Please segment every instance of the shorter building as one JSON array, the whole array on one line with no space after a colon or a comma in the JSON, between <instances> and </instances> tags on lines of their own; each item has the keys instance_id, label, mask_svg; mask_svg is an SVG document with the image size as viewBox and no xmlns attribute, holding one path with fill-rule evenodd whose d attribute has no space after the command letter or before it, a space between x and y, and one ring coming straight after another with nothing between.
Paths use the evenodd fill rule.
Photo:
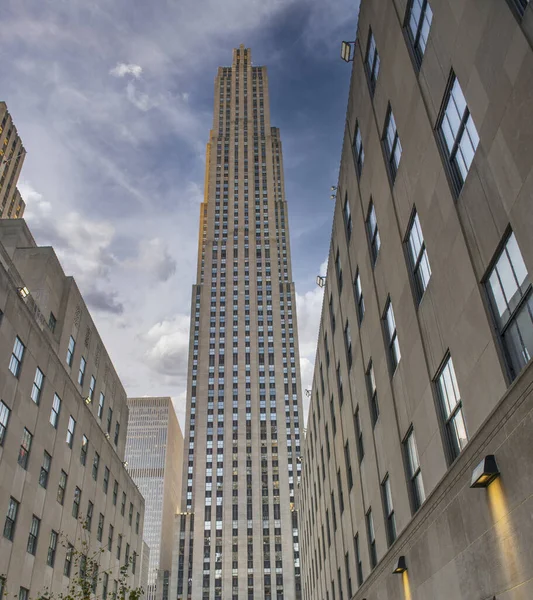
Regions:
<instances>
[{"instance_id":1,"label":"shorter building","mask_svg":"<svg viewBox=\"0 0 533 600\"><path fill-rule=\"evenodd\" d=\"M129 472L145 499L145 519L144 538L150 549L150 562L146 597L150 600L167 600L169 578L172 560L174 518L179 508L181 489L183 446L183 437L172 402L171 397L143 397L141 398L128 398L129 416L126 446L126 458Z\"/></svg>"},{"instance_id":2,"label":"shorter building","mask_svg":"<svg viewBox=\"0 0 533 600\"><path fill-rule=\"evenodd\" d=\"M26 152L23 146L5 102L0 102L0 218L19 218L23 216L25 204L17 187L18 180L24 160Z\"/></svg>"},{"instance_id":3,"label":"shorter building","mask_svg":"<svg viewBox=\"0 0 533 600\"><path fill-rule=\"evenodd\" d=\"M73 549L83 552L86 541L89 556L101 550L100 572L111 570L112 576L103 574L96 593L103 598L116 590L121 567L128 561L131 565L129 582L134 588L141 584L141 566L144 500L124 466L128 410L125 392L73 278L65 275L52 247L37 247L24 220L0 220L0 528L0 568L10 595L17 595L22 600L36 596L46 588L52 592L64 592L78 570Z\"/></svg>"}]
</instances>

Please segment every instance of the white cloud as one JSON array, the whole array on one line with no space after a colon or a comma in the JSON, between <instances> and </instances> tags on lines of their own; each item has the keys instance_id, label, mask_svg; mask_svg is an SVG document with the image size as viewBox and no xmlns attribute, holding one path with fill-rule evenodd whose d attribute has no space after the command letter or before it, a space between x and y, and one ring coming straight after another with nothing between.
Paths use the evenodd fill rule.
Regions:
<instances>
[{"instance_id":1,"label":"white cloud","mask_svg":"<svg viewBox=\"0 0 533 600\"><path fill-rule=\"evenodd\" d=\"M145 339L150 346L146 353L146 358L157 372L186 380L187 374L188 353L189 341L189 322L190 320L188 315L179 314L172 318L157 323L145 334Z\"/></svg>"},{"instance_id":2,"label":"white cloud","mask_svg":"<svg viewBox=\"0 0 533 600\"><path fill-rule=\"evenodd\" d=\"M128 74L132 75L134 78L138 79L141 75L143 70L141 66L136 64L128 64L119 62L116 66L109 71L109 75L110 74L116 77L123 77Z\"/></svg>"},{"instance_id":3,"label":"white cloud","mask_svg":"<svg viewBox=\"0 0 533 600\"><path fill-rule=\"evenodd\" d=\"M141 240L139 247L139 255L137 259L131 262L132 266L139 268L146 272L150 278L157 282L166 282L176 271L177 264L175 259L170 255L167 243L159 238L151 238L153 239Z\"/></svg>"}]
</instances>

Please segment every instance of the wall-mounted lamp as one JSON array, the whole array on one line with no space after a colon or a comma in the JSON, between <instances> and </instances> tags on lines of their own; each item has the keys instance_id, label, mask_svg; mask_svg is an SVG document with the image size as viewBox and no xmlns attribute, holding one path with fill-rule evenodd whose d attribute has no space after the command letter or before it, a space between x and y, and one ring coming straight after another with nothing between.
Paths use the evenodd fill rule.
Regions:
<instances>
[{"instance_id":1,"label":"wall-mounted lamp","mask_svg":"<svg viewBox=\"0 0 533 600\"><path fill-rule=\"evenodd\" d=\"M89 396L85 398L85 402L87 406L88 405L92 402L92 400Z\"/></svg>"},{"instance_id":2,"label":"wall-mounted lamp","mask_svg":"<svg viewBox=\"0 0 533 600\"><path fill-rule=\"evenodd\" d=\"M396 568L393 570L393 574L401 574L407 571L407 568L405 556L401 555L402 556L399 556Z\"/></svg>"},{"instance_id":3,"label":"wall-mounted lamp","mask_svg":"<svg viewBox=\"0 0 533 600\"><path fill-rule=\"evenodd\" d=\"M305 389L305 393L306 397L311 397L312 391L311 389Z\"/></svg>"},{"instance_id":4,"label":"wall-mounted lamp","mask_svg":"<svg viewBox=\"0 0 533 600\"><path fill-rule=\"evenodd\" d=\"M110 438L110 436L108 432L105 433L105 438L109 440Z\"/></svg>"},{"instance_id":5,"label":"wall-mounted lamp","mask_svg":"<svg viewBox=\"0 0 533 600\"><path fill-rule=\"evenodd\" d=\"M24 299L29 295L29 291L27 287L25 286L23 287L19 287L18 290L19 295Z\"/></svg>"},{"instance_id":6,"label":"wall-mounted lamp","mask_svg":"<svg viewBox=\"0 0 533 600\"><path fill-rule=\"evenodd\" d=\"M123 465L126 469L128 467L128 463L129 462L125 461L124 460Z\"/></svg>"},{"instance_id":7,"label":"wall-mounted lamp","mask_svg":"<svg viewBox=\"0 0 533 600\"><path fill-rule=\"evenodd\" d=\"M472 474L471 488L477 488L488 487L500 474L494 455L486 455L483 459L475 468Z\"/></svg>"},{"instance_id":8,"label":"wall-mounted lamp","mask_svg":"<svg viewBox=\"0 0 533 600\"><path fill-rule=\"evenodd\" d=\"M341 59L346 62L351 62L354 60L354 56L352 54L352 45L355 46L355 41L353 42L349 42L343 41L341 44Z\"/></svg>"},{"instance_id":9,"label":"wall-mounted lamp","mask_svg":"<svg viewBox=\"0 0 533 600\"><path fill-rule=\"evenodd\" d=\"M316 284L320 287L322 288L325 287L326 281L326 277L324 276L320 276L320 275L316 277Z\"/></svg>"},{"instance_id":10,"label":"wall-mounted lamp","mask_svg":"<svg viewBox=\"0 0 533 600\"><path fill-rule=\"evenodd\" d=\"M336 191L338 190L338 186L332 185L330 189L332 190L330 191Z\"/></svg>"}]
</instances>

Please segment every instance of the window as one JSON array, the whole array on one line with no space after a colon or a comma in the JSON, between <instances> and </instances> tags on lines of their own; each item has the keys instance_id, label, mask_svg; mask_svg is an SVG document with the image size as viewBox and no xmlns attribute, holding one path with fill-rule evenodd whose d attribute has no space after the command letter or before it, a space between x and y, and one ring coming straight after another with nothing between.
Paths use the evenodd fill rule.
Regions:
<instances>
[{"instance_id":1,"label":"window","mask_svg":"<svg viewBox=\"0 0 533 600\"><path fill-rule=\"evenodd\" d=\"M139 534L140 517L140 513L138 511L136 514L136 521L135 528L136 534Z\"/></svg>"},{"instance_id":2,"label":"window","mask_svg":"<svg viewBox=\"0 0 533 600\"><path fill-rule=\"evenodd\" d=\"M437 377L437 384L445 425L446 433L451 459L453 460L457 457L468 442L468 438L462 408L462 402L456 378L452 359L449 355Z\"/></svg>"},{"instance_id":3,"label":"window","mask_svg":"<svg viewBox=\"0 0 533 600\"><path fill-rule=\"evenodd\" d=\"M47 555L47 565L54 568L57 546L58 538L58 534L56 531L52 530L50 535L50 539L49 544Z\"/></svg>"},{"instance_id":4,"label":"window","mask_svg":"<svg viewBox=\"0 0 533 600\"><path fill-rule=\"evenodd\" d=\"M73 358L75 347L75 342L74 337L70 336L68 345L66 358L66 362L69 367L72 366Z\"/></svg>"},{"instance_id":5,"label":"window","mask_svg":"<svg viewBox=\"0 0 533 600\"><path fill-rule=\"evenodd\" d=\"M372 96L374 93L379 72L380 62L379 55L377 49L375 39L371 29L370 28L369 33L365 63L366 71L369 82L370 90Z\"/></svg>"},{"instance_id":6,"label":"window","mask_svg":"<svg viewBox=\"0 0 533 600\"><path fill-rule=\"evenodd\" d=\"M370 402L370 410L372 421L372 425L375 426L379 416L379 409L374 371L372 360L371 360L368 367L366 375L367 380L367 384Z\"/></svg>"},{"instance_id":7,"label":"window","mask_svg":"<svg viewBox=\"0 0 533 600\"><path fill-rule=\"evenodd\" d=\"M458 195L466 178L479 142L479 137L458 80L453 73L443 113L438 126L438 131L445 151L447 155L448 164L452 179L454 191Z\"/></svg>"},{"instance_id":8,"label":"window","mask_svg":"<svg viewBox=\"0 0 533 600\"><path fill-rule=\"evenodd\" d=\"M376 214L373 202L371 199L370 203L366 222L367 230L371 252L372 261L372 266L374 266L376 262L378 256L381 243L380 238L377 222Z\"/></svg>"},{"instance_id":9,"label":"window","mask_svg":"<svg viewBox=\"0 0 533 600\"><path fill-rule=\"evenodd\" d=\"M50 312L49 320L48 325L53 334L54 333L57 322L56 318L52 312Z\"/></svg>"},{"instance_id":10,"label":"window","mask_svg":"<svg viewBox=\"0 0 533 600\"><path fill-rule=\"evenodd\" d=\"M124 492L122 493L121 510L121 515L123 516L125 515L126 497L126 493Z\"/></svg>"},{"instance_id":11,"label":"window","mask_svg":"<svg viewBox=\"0 0 533 600\"><path fill-rule=\"evenodd\" d=\"M108 491L108 487L109 481L110 471L108 467L106 466L104 471L103 486L103 490L106 495Z\"/></svg>"},{"instance_id":12,"label":"window","mask_svg":"<svg viewBox=\"0 0 533 600\"><path fill-rule=\"evenodd\" d=\"M362 585L363 581L362 563L359 544L359 537L358 532L354 537L354 551L356 563L356 567L358 587Z\"/></svg>"},{"instance_id":13,"label":"window","mask_svg":"<svg viewBox=\"0 0 533 600\"><path fill-rule=\"evenodd\" d=\"M88 501L87 512L86 516L85 525L86 530L90 532L92 527L92 521L94 509L94 504L90 501Z\"/></svg>"},{"instance_id":14,"label":"window","mask_svg":"<svg viewBox=\"0 0 533 600\"><path fill-rule=\"evenodd\" d=\"M113 505L117 506L116 505L117 503L118 489L118 482L119 481L115 480L113 490Z\"/></svg>"},{"instance_id":15,"label":"window","mask_svg":"<svg viewBox=\"0 0 533 600\"><path fill-rule=\"evenodd\" d=\"M354 282L354 289L357 307L358 322L361 324L364 316L365 308L364 300L362 291L361 280L360 276L359 269L357 269L356 276Z\"/></svg>"},{"instance_id":16,"label":"window","mask_svg":"<svg viewBox=\"0 0 533 600\"><path fill-rule=\"evenodd\" d=\"M110 406L108 410L107 425L107 432L109 435L111 431L112 419L113 411L111 407Z\"/></svg>"},{"instance_id":17,"label":"window","mask_svg":"<svg viewBox=\"0 0 533 600\"><path fill-rule=\"evenodd\" d=\"M18 512L19 503L12 496L9 501L8 509L3 533L4 537L11 541L13 541L14 534L15 530L16 520Z\"/></svg>"},{"instance_id":18,"label":"window","mask_svg":"<svg viewBox=\"0 0 533 600\"><path fill-rule=\"evenodd\" d=\"M343 283L343 281L342 268L340 262L340 256L339 249L337 249L337 251L335 261L335 268L336 272L339 291L339 296L342 291Z\"/></svg>"},{"instance_id":19,"label":"window","mask_svg":"<svg viewBox=\"0 0 533 600\"><path fill-rule=\"evenodd\" d=\"M71 447L72 449L73 444L76 422L72 416L70 416L68 425L66 438L66 442L70 449Z\"/></svg>"},{"instance_id":20,"label":"window","mask_svg":"<svg viewBox=\"0 0 533 600\"><path fill-rule=\"evenodd\" d=\"M341 515L344 511L344 500L341 475L340 470L339 468L337 471L337 484L338 488L339 504L339 509L341 513Z\"/></svg>"},{"instance_id":21,"label":"window","mask_svg":"<svg viewBox=\"0 0 533 600\"><path fill-rule=\"evenodd\" d=\"M43 462L41 467L39 479L39 483L43 488L47 488L48 481L51 465L51 456L48 452L44 451Z\"/></svg>"},{"instance_id":22,"label":"window","mask_svg":"<svg viewBox=\"0 0 533 600\"><path fill-rule=\"evenodd\" d=\"M103 392L100 392L98 409L98 413L97 414L99 419L102 419L103 412L105 400L105 396Z\"/></svg>"},{"instance_id":23,"label":"window","mask_svg":"<svg viewBox=\"0 0 533 600\"><path fill-rule=\"evenodd\" d=\"M18 463L23 469L27 469L27 466L29 458L33 435L24 427L18 458Z\"/></svg>"},{"instance_id":24,"label":"window","mask_svg":"<svg viewBox=\"0 0 533 600\"><path fill-rule=\"evenodd\" d=\"M396 538L396 529L394 509L392 501L392 497L390 485L390 480L387 473L382 483L382 490L384 510L386 521L388 546L392 545Z\"/></svg>"},{"instance_id":25,"label":"window","mask_svg":"<svg viewBox=\"0 0 533 600\"><path fill-rule=\"evenodd\" d=\"M10 410L8 406L2 401L0 401L0 445L3 445L5 438L10 414Z\"/></svg>"},{"instance_id":26,"label":"window","mask_svg":"<svg viewBox=\"0 0 533 600\"><path fill-rule=\"evenodd\" d=\"M20 587L18 596L18 600L29 600L29 590L23 587Z\"/></svg>"},{"instance_id":27,"label":"window","mask_svg":"<svg viewBox=\"0 0 533 600\"><path fill-rule=\"evenodd\" d=\"M347 440L344 449L344 453L346 472L347 476L348 490L350 491L353 486L353 476L351 464L351 460L349 447L349 443Z\"/></svg>"},{"instance_id":28,"label":"window","mask_svg":"<svg viewBox=\"0 0 533 600\"><path fill-rule=\"evenodd\" d=\"M110 523L108 533L108 550L110 551L112 550L113 534L114 529L112 525Z\"/></svg>"},{"instance_id":29,"label":"window","mask_svg":"<svg viewBox=\"0 0 533 600\"><path fill-rule=\"evenodd\" d=\"M350 370L352 365L353 358L352 351L352 341L350 329L348 319L345 324L344 333L344 338L346 351L347 359L348 370Z\"/></svg>"},{"instance_id":30,"label":"window","mask_svg":"<svg viewBox=\"0 0 533 600\"><path fill-rule=\"evenodd\" d=\"M70 577L73 557L74 548L72 544L69 543L67 549L65 557L64 570L64 572L63 570L65 576Z\"/></svg>"},{"instance_id":31,"label":"window","mask_svg":"<svg viewBox=\"0 0 533 600\"><path fill-rule=\"evenodd\" d=\"M354 414L354 422L356 435L357 449L358 453L359 463L361 463L364 457L364 447L362 430L361 426L360 417L359 407L357 407Z\"/></svg>"},{"instance_id":32,"label":"window","mask_svg":"<svg viewBox=\"0 0 533 600\"><path fill-rule=\"evenodd\" d=\"M57 501L62 505L64 504L64 500L67 482L67 477L68 477L66 472L62 470L60 475L58 487L57 497Z\"/></svg>"},{"instance_id":33,"label":"window","mask_svg":"<svg viewBox=\"0 0 533 600\"><path fill-rule=\"evenodd\" d=\"M50 416L50 422L53 427L57 429L58 425L59 417L61 406L61 398L56 394L54 394L54 398Z\"/></svg>"},{"instance_id":34,"label":"window","mask_svg":"<svg viewBox=\"0 0 533 600\"><path fill-rule=\"evenodd\" d=\"M27 552L33 555L37 554L36 553L38 537L40 526L40 519L33 515L31 523L30 528L27 545Z\"/></svg>"},{"instance_id":35,"label":"window","mask_svg":"<svg viewBox=\"0 0 533 600\"><path fill-rule=\"evenodd\" d=\"M370 508L366 515L367 528L369 548L370 560L370 564L372 569L376 567L377 561L377 555L375 535L372 512Z\"/></svg>"},{"instance_id":36,"label":"window","mask_svg":"<svg viewBox=\"0 0 533 600\"><path fill-rule=\"evenodd\" d=\"M334 311L333 304L333 298L331 293L329 301L329 310L330 318L332 333L336 332L335 331L335 326L336 324Z\"/></svg>"},{"instance_id":37,"label":"window","mask_svg":"<svg viewBox=\"0 0 533 600\"><path fill-rule=\"evenodd\" d=\"M533 306L532 285L513 231L509 236L498 256L496 262L487 279L486 284L493 312L505 352L512 379L514 379L531 358L533 354Z\"/></svg>"},{"instance_id":38,"label":"window","mask_svg":"<svg viewBox=\"0 0 533 600\"><path fill-rule=\"evenodd\" d=\"M104 523L104 515L100 512L99 517L97 532L97 541L102 542Z\"/></svg>"},{"instance_id":39,"label":"window","mask_svg":"<svg viewBox=\"0 0 533 600\"><path fill-rule=\"evenodd\" d=\"M389 349L389 354L392 374L394 372L400 360L401 356L395 321L392 304L389 298L385 314L385 326L387 334L387 338Z\"/></svg>"},{"instance_id":40,"label":"window","mask_svg":"<svg viewBox=\"0 0 533 600\"><path fill-rule=\"evenodd\" d=\"M413 512L417 511L425 499L425 494L419 460L415 438L413 429L411 429L404 443L406 455L408 472L408 476L411 486L411 496Z\"/></svg>"},{"instance_id":41,"label":"window","mask_svg":"<svg viewBox=\"0 0 533 600\"><path fill-rule=\"evenodd\" d=\"M74 492L73 503L72 511L72 515L74 518L78 518L79 513L79 509L81 498L81 489L78 487L76 487Z\"/></svg>"},{"instance_id":42,"label":"window","mask_svg":"<svg viewBox=\"0 0 533 600\"><path fill-rule=\"evenodd\" d=\"M115 447L118 443L119 439L120 425L118 421L117 421L115 425L115 428L114 441Z\"/></svg>"},{"instance_id":43,"label":"window","mask_svg":"<svg viewBox=\"0 0 533 600\"><path fill-rule=\"evenodd\" d=\"M418 215L415 209L409 231L408 238L408 248L411 266L415 282L417 299L420 301L427 287L431 274L431 270Z\"/></svg>"},{"instance_id":44,"label":"window","mask_svg":"<svg viewBox=\"0 0 533 600\"><path fill-rule=\"evenodd\" d=\"M391 106L389 104L385 127L385 132L383 140L390 176L393 184L394 182L401 158L402 148L395 121Z\"/></svg>"},{"instance_id":45,"label":"window","mask_svg":"<svg viewBox=\"0 0 533 600\"><path fill-rule=\"evenodd\" d=\"M427 0L412 0L409 10L408 17L407 33L412 46L413 51L416 61L418 67L420 67L426 48L431 26L433 13Z\"/></svg>"},{"instance_id":46,"label":"window","mask_svg":"<svg viewBox=\"0 0 533 600\"><path fill-rule=\"evenodd\" d=\"M15 340L13 351L11 356L9 365L9 369L14 376L17 377L19 376L21 364L25 348L22 342L18 336L17 336Z\"/></svg>"},{"instance_id":47,"label":"window","mask_svg":"<svg viewBox=\"0 0 533 600\"><path fill-rule=\"evenodd\" d=\"M87 465L86 464L87 455L88 451L88 442L89 444L88 438L84 435L83 434L82 441L82 442L80 454L80 461L83 466Z\"/></svg>"},{"instance_id":48,"label":"window","mask_svg":"<svg viewBox=\"0 0 533 600\"><path fill-rule=\"evenodd\" d=\"M346 192L345 197L343 212L344 222L346 230L347 239L350 240L352 231L352 221L350 207L347 193Z\"/></svg>"},{"instance_id":49,"label":"window","mask_svg":"<svg viewBox=\"0 0 533 600\"><path fill-rule=\"evenodd\" d=\"M343 384L342 377L340 367L340 361L337 366L336 373L336 378L337 380L339 403L341 407L344 401L343 386ZM333 402L333 398L332 396L332 400Z\"/></svg>"},{"instance_id":50,"label":"window","mask_svg":"<svg viewBox=\"0 0 533 600\"><path fill-rule=\"evenodd\" d=\"M86 367L86 361L84 357L82 356L80 360L80 364L78 376L78 385L83 386L84 379Z\"/></svg>"},{"instance_id":51,"label":"window","mask_svg":"<svg viewBox=\"0 0 533 600\"><path fill-rule=\"evenodd\" d=\"M38 405L40 400L44 379L44 375L41 370L37 367L32 388L31 395L31 399Z\"/></svg>"},{"instance_id":52,"label":"window","mask_svg":"<svg viewBox=\"0 0 533 600\"><path fill-rule=\"evenodd\" d=\"M96 451L93 460L92 472L92 476L95 481L97 480L99 465L100 456ZM105 490L103 491L107 491L107 489L104 480L104 484ZM106 466L107 474L109 471Z\"/></svg>"},{"instance_id":53,"label":"window","mask_svg":"<svg viewBox=\"0 0 533 600\"><path fill-rule=\"evenodd\" d=\"M133 516L133 503L130 502L129 508L129 512L128 517L129 525L131 528Z\"/></svg>"},{"instance_id":54,"label":"window","mask_svg":"<svg viewBox=\"0 0 533 600\"><path fill-rule=\"evenodd\" d=\"M108 590L109 576L110 575L106 572L103 573L102 586L102 600L107 600Z\"/></svg>"},{"instance_id":55,"label":"window","mask_svg":"<svg viewBox=\"0 0 533 600\"><path fill-rule=\"evenodd\" d=\"M118 536L117 547L116 557L119 561L121 557L122 542L123 536L119 534Z\"/></svg>"},{"instance_id":56,"label":"window","mask_svg":"<svg viewBox=\"0 0 533 600\"><path fill-rule=\"evenodd\" d=\"M362 138L360 129L358 121L356 121L354 138L353 143L353 152L357 176L360 177L362 170L364 162L364 150L362 142Z\"/></svg>"},{"instance_id":57,"label":"window","mask_svg":"<svg viewBox=\"0 0 533 600\"><path fill-rule=\"evenodd\" d=\"M89 389L88 394L88 396L92 402L94 395L94 391L96 383L96 381L94 375L92 375L90 379Z\"/></svg>"}]
</instances>

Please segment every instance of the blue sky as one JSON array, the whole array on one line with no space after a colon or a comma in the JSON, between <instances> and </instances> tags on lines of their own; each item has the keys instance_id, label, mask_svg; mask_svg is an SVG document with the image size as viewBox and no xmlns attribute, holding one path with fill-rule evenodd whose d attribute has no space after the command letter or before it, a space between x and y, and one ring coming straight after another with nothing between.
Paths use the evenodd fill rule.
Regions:
<instances>
[{"instance_id":1,"label":"blue sky","mask_svg":"<svg viewBox=\"0 0 533 600\"><path fill-rule=\"evenodd\" d=\"M39 245L53 244L66 271L76 278L111 357L129 395L172 395L183 425L191 287L196 269L199 204L202 200L206 145L212 121L213 83L218 65L231 65L232 49L242 43L252 48L253 63L268 66L272 124L280 128L284 152L286 194L289 205L293 272L297 288L303 385L310 386L322 294L313 281L327 257L333 208L329 189L337 180L350 70L339 58L340 41L355 38L358 4L340 0L112 0L7 0L3 7L1 99L6 101L28 153L19 186L27 204L26 219Z\"/></svg>"}]
</instances>

